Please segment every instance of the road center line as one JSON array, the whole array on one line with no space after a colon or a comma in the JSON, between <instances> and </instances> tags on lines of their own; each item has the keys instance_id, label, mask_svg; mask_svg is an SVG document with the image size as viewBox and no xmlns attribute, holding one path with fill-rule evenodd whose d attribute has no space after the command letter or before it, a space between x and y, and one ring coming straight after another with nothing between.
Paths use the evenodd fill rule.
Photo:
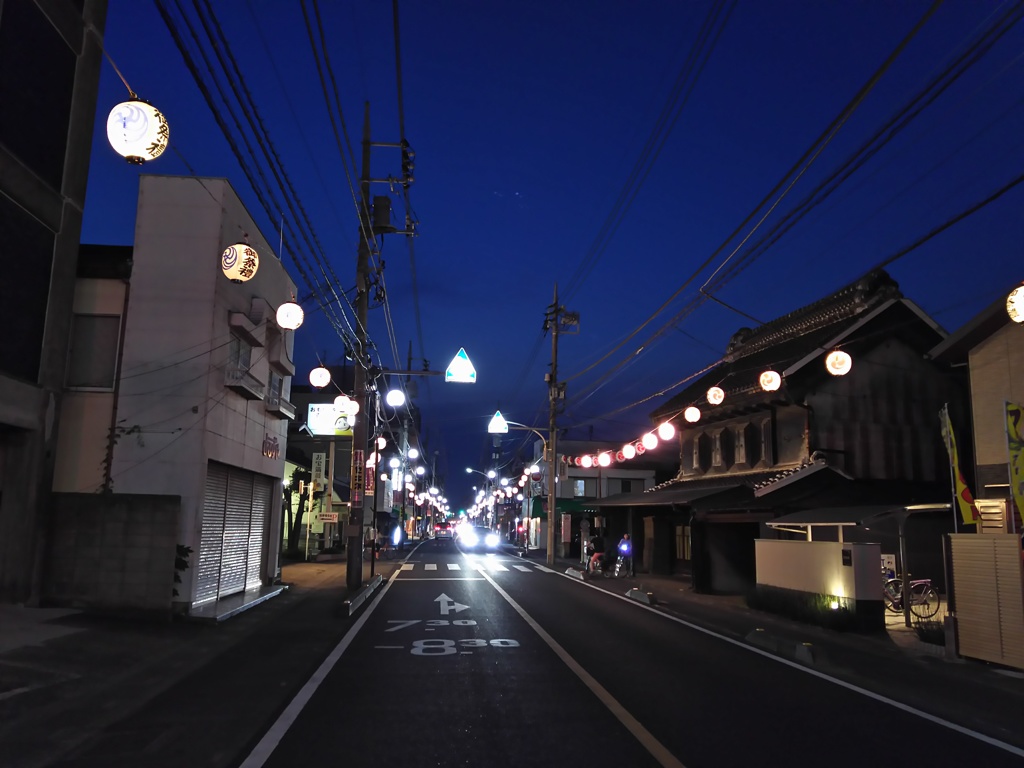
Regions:
<instances>
[{"instance_id":1,"label":"road center line","mask_svg":"<svg viewBox=\"0 0 1024 768\"><path fill-rule=\"evenodd\" d=\"M666 768L686 768L683 764L663 745L635 718L553 638L504 590L485 572L481 572L485 578L569 668L597 697L658 762Z\"/></svg>"}]
</instances>

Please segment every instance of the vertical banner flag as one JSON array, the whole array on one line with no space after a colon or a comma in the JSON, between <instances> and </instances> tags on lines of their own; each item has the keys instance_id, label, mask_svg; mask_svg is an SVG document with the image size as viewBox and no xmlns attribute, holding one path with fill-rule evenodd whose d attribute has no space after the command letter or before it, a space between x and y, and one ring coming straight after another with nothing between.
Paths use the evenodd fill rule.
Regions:
<instances>
[{"instance_id":1,"label":"vertical banner flag","mask_svg":"<svg viewBox=\"0 0 1024 768\"><path fill-rule=\"evenodd\" d=\"M945 405L940 412L941 428L944 440L950 456L956 501L964 525L975 525L980 519L980 515L971 493L960 470L954 435L948 413L948 409Z\"/></svg>"},{"instance_id":2,"label":"vertical banner flag","mask_svg":"<svg viewBox=\"0 0 1024 768\"><path fill-rule=\"evenodd\" d=\"M1011 519L1015 521L1019 517L1024 515L1024 407L1015 403L1006 402L1006 420L1009 462L1009 481L1013 500L1016 507L1016 513Z\"/></svg>"}]
</instances>

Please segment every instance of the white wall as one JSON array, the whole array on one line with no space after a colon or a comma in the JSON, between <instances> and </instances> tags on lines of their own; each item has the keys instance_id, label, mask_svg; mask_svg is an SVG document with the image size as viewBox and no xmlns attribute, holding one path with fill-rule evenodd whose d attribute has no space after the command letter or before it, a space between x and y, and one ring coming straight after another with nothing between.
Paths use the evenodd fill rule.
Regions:
<instances>
[{"instance_id":1,"label":"white wall","mask_svg":"<svg viewBox=\"0 0 1024 768\"><path fill-rule=\"evenodd\" d=\"M849 543L756 539L755 544L756 570L756 584L818 594L823 594L862 600L881 600L881 556L880 545L876 543ZM851 552L851 565L843 566L843 549Z\"/></svg>"}]
</instances>

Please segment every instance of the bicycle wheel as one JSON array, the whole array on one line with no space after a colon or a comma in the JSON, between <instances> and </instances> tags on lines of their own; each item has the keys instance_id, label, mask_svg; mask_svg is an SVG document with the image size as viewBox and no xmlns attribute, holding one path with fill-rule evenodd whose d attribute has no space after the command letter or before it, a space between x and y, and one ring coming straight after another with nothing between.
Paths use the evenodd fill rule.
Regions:
<instances>
[{"instance_id":1,"label":"bicycle wheel","mask_svg":"<svg viewBox=\"0 0 1024 768\"><path fill-rule=\"evenodd\" d=\"M887 610L896 613L902 612L902 607L900 597L903 583L896 579L889 579L883 585L883 601Z\"/></svg>"},{"instance_id":2,"label":"bicycle wheel","mask_svg":"<svg viewBox=\"0 0 1024 768\"><path fill-rule=\"evenodd\" d=\"M930 585L922 584L911 587L911 611L920 618L930 618L938 612L940 605L940 597L936 590Z\"/></svg>"}]
</instances>

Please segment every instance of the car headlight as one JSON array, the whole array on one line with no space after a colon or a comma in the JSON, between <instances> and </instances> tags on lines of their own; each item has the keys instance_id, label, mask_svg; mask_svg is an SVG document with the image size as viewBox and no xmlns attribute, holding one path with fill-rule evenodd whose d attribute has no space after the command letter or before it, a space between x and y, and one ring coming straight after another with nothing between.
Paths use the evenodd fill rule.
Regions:
<instances>
[{"instance_id":1,"label":"car headlight","mask_svg":"<svg viewBox=\"0 0 1024 768\"><path fill-rule=\"evenodd\" d=\"M485 539L485 542L487 546L492 548L497 546L499 542L499 536L495 533L488 533Z\"/></svg>"},{"instance_id":2,"label":"car headlight","mask_svg":"<svg viewBox=\"0 0 1024 768\"><path fill-rule=\"evenodd\" d=\"M476 546L479 540L477 536L474 532L466 530L462 535L462 540L464 545L472 547L472 546Z\"/></svg>"}]
</instances>

